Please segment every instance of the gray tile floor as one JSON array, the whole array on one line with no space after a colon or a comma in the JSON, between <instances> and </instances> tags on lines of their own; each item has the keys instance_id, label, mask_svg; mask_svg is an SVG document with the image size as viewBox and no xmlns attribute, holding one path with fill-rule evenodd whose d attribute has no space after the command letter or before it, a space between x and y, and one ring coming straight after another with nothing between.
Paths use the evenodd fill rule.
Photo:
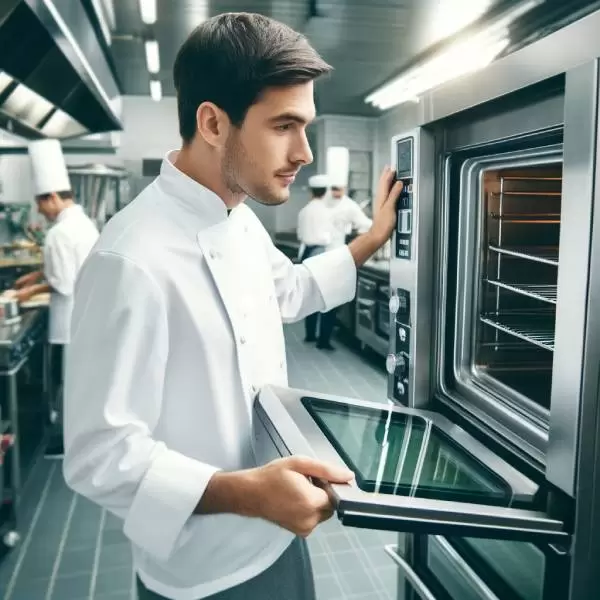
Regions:
<instances>
[{"instance_id":1,"label":"gray tile floor","mask_svg":"<svg viewBox=\"0 0 600 600\"><path fill-rule=\"evenodd\" d=\"M60 462L43 460L38 462L27 483L20 521L21 543L0 564L0 598L4 600L129 600L134 598L131 554L120 521L83 498L72 494L63 481ZM314 569L318 600L398 600L396 569L383 550L384 544L396 542L397 536L389 533L345 528L334 518L320 526L308 539ZM383 359L367 360L338 341L336 353L328 354L303 343L303 325L286 326L290 386L384 402L386 397Z\"/></svg>"}]
</instances>

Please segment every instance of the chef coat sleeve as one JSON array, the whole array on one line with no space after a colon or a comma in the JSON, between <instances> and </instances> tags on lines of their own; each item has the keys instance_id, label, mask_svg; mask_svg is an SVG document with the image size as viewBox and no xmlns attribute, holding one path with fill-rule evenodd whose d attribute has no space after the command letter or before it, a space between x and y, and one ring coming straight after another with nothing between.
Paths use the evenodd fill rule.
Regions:
<instances>
[{"instance_id":1,"label":"chef coat sleeve","mask_svg":"<svg viewBox=\"0 0 600 600\"><path fill-rule=\"evenodd\" d=\"M77 274L74 255L70 247L69 241L65 236L54 234L56 235L48 235L44 247L44 276L47 282L55 292L65 296L71 296L74 291L74 287Z\"/></svg>"},{"instance_id":2,"label":"chef coat sleeve","mask_svg":"<svg viewBox=\"0 0 600 600\"><path fill-rule=\"evenodd\" d=\"M71 341L67 348L64 393L64 428L65 454L63 469L67 484L74 490L124 519L124 532L133 543L160 560L166 560L180 544L190 517L203 494L210 478L218 469L171 450L163 443L153 439L153 431L160 417L168 349L168 330L164 297L154 279L136 264L116 254L98 252L91 255L81 271L75 294Z\"/></svg>"},{"instance_id":3,"label":"chef coat sleeve","mask_svg":"<svg viewBox=\"0 0 600 600\"><path fill-rule=\"evenodd\" d=\"M324 312L352 300L356 291L356 268L354 260L347 246L342 247L307 259L301 264L294 265L288 257L277 249L265 229L259 224L262 229L263 239L271 266L277 298L283 321L287 323L298 321L315 312Z\"/></svg>"},{"instance_id":4,"label":"chef coat sleeve","mask_svg":"<svg viewBox=\"0 0 600 600\"><path fill-rule=\"evenodd\" d=\"M365 233L371 228L372 224L372 220L368 217L365 214L357 202L352 200L349 206L350 210L350 219L354 228L360 233Z\"/></svg>"}]
</instances>

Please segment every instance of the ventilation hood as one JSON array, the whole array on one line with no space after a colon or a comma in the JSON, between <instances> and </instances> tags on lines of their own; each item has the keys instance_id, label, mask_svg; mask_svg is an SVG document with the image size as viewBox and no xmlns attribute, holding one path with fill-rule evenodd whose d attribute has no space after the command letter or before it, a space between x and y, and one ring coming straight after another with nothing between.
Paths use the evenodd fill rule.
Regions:
<instances>
[{"instance_id":1,"label":"ventilation hood","mask_svg":"<svg viewBox=\"0 0 600 600\"><path fill-rule=\"evenodd\" d=\"M120 100L119 88L110 68L93 24L93 12L85 9L85 3L72 0L1 0L0 5L0 127L14 134L30 139L47 137L65 139L122 129L119 112Z\"/></svg>"}]
</instances>

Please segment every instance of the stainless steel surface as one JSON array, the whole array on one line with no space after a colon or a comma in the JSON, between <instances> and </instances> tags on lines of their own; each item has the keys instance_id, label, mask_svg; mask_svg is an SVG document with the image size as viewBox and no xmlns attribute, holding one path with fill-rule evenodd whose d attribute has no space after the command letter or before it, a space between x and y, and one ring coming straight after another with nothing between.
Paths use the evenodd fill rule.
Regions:
<instances>
[{"instance_id":1,"label":"stainless steel surface","mask_svg":"<svg viewBox=\"0 0 600 600\"><path fill-rule=\"evenodd\" d=\"M19 322L21 318L20 316L19 303L15 298L0 296L0 323L6 325L14 324Z\"/></svg>"},{"instance_id":2,"label":"stainless steel surface","mask_svg":"<svg viewBox=\"0 0 600 600\"><path fill-rule=\"evenodd\" d=\"M537 538L552 541L568 540L562 523L536 511L415 497L364 492L354 481L347 485L333 484L327 487L335 501L338 515L342 522L356 524L368 518L368 526L403 531L418 527L429 533L438 533L449 528L456 534L467 531L487 537L508 537L529 541ZM303 396L316 397L313 393L286 388L266 386L260 393L255 404L255 411L281 455L307 455L342 466L346 465L301 402ZM421 410L390 406L388 411L424 418L437 427L498 476L511 488L513 501L519 497L531 498L538 487L534 483L460 428L439 414ZM353 405L381 410L382 404L319 394L318 398L329 399L343 406Z\"/></svg>"},{"instance_id":3,"label":"stainless steel surface","mask_svg":"<svg viewBox=\"0 0 600 600\"><path fill-rule=\"evenodd\" d=\"M7 405L8 411L6 417L10 421L12 432L15 437L15 442L11 454L11 474L13 486L15 493L19 496L21 489L21 464L19 447L20 441L19 412L17 388L17 373L26 360L25 357L12 371L5 376L7 379L7 390L8 394L7 401Z\"/></svg>"},{"instance_id":4,"label":"stainless steel surface","mask_svg":"<svg viewBox=\"0 0 600 600\"><path fill-rule=\"evenodd\" d=\"M576 145L578 132L581 137L578 141L589 148L589 129L594 129L596 143L593 158L586 158L583 152L573 156L574 175L566 182L573 194L569 201L575 206L577 196L581 202L572 216L574 229L569 234L571 246L564 259L565 269L576 268L576 280L581 279L582 260L576 262L577 248L583 249L588 241L583 233L575 240L576 227L585 221L579 211L590 214L591 220L587 228L592 232L589 251L585 337L582 349L580 339L576 337L580 330L568 331L569 326L580 326L581 298L578 304L565 311L557 325L557 333L568 347L573 347L583 360L580 385L574 374L570 375L557 366L556 386L553 391L553 406L557 403L556 422L553 413L552 432L557 429L556 446L553 437L548 458L553 462L547 476L554 484L569 485L573 474L577 503L574 546L571 551L573 556L570 599L584 598L593 590L600 590L600 572L596 557L600 556L600 463L598 449L600 434L600 329L598 313L600 298L600 191L598 184L598 141L600 137L600 126L598 113L594 122L586 120L596 111L591 103L588 112L582 111L578 116L578 123L566 141ZM581 87L583 95L596 92L598 83L598 65L588 67L587 78L583 68L571 78L571 85ZM570 410L576 411L572 395L581 384L577 416ZM569 298L575 299L576 291L567 288L564 293ZM577 454L574 461L571 454L576 448ZM573 284L581 289L581 281ZM561 303L563 291L561 287L559 298ZM592 191L592 199L586 195ZM567 359L575 363L576 358ZM572 439L578 433L578 439Z\"/></svg>"},{"instance_id":5,"label":"stainless steel surface","mask_svg":"<svg viewBox=\"0 0 600 600\"><path fill-rule=\"evenodd\" d=\"M549 481L571 496L575 496L580 415L582 395L582 368L585 358L585 339L589 332L585 302L588 292L589 264L591 227L594 210L597 140L595 128L591 124L597 123L598 87L598 64L596 60L566 74L563 202L560 235L560 264L558 270L558 290L553 379L546 475Z\"/></svg>"},{"instance_id":6,"label":"stainless steel surface","mask_svg":"<svg viewBox=\"0 0 600 600\"><path fill-rule=\"evenodd\" d=\"M500 600L469 565L449 543L446 539L440 536L431 536L428 541L427 564L428 569L434 574L452 600Z\"/></svg>"},{"instance_id":7,"label":"stainless steel surface","mask_svg":"<svg viewBox=\"0 0 600 600\"><path fill-rule=\"evenodd\" d=\"M412 260L392 258L390 262L390 286L393 294L399 288L406 290L410 293L410 313L411 331L408 376L408 407L424 407L429 403L431 395L430 368L433 351L431 343L432 307L434 248L433 244L435 221L434 186L435 176L435 162L434 141L432 135L425 130L420 129L393 136L391 144L391 164L396 165L397 141L413 137L414 141L413 190L412 215ZM396 353L396 336L392 335L390 341L390 353ZM393 399L393 378L389 377L388 397ZM395 248L395 232L391 246Z\"/></svg>"},{"instance_id":8,"label":"stainless steel surface","mask_svg":"<svg viewBox=\"0 0 600 600\"><path fill-rule=\"evenodd\" d=\"M66 138L91 133L121 129L120 117L115 109L115 101L120 92L106 55L82 3L69 0L55 0L51 2L14 0L0 3L0 34L3 40L3 61L0 76L11 84L4 87L0 109L0 126L27 138L51 137ZM54 73L50 78L48 72Z\"/></svg>"},{"instance_id":9,"label":"stainless steel surface","mask_svg":"<svg viewBox=\"0 0 600 600\"><path fill-rule=\"evenodd\" d=\"M519 90L562 74L600 56L600 38L595 34L600 28L600 11L597 11L519 50L492 63L484 69L441 86L423 95L418 104L404 104L396 110L404 114L403 122L405 127L416 127L428 124Z\"/></svg>"},{"instance_id":10,"label":"stainless steel surface","mask_svg":"<svg viewBox=\"0 0 600 600\"><path fill-rule=\"evenodd\" d=\"M438 600L432 593L422 580L412 568L408 562L399 554L397 545L391 544L384 547L385 551L398 566L419 597L423 600Z\"/></svg>"}]
</instances>

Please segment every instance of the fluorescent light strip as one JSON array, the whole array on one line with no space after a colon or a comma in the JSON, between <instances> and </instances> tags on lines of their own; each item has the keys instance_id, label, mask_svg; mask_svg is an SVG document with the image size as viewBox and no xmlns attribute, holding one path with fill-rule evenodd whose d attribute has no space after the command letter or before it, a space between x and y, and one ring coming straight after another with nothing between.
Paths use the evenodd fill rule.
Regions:
<instances>
[{"instance_id":1,"label":"fluorescent light strip","mask_svg":"<svg viewBox=\"0 0 600 600\"><path fill-rule=\"evenodd\" d=\"M142 22L148 25L151 25L155 23L157 19L157 15L156 0L140 0L139 4L140 6L140 11Z\"/></svg>"},{"instance_id":2,"label":"fluorescent light strip","mask_svg":"<svg viewBox=\"0 0 600 600\"><path fill-rule=\"evenodd\" d=\"M157 74L160 70L159 46L157 40L150 40L145 42L145 46L146 60L148 71L153 74Z\"/></svg>"},{"instance_id":3,"label":"fluorescent light strip","mask_svg":"<svg viewBox=\"0 0 600 600\"><path fill-rule=\"evenodd\" d=\"M161 82L157 80L150 80L150 91L151 97L154 101L159 102L162 98L162 89Z\"/></svg>"},{"instance_id":4,"label":"fluorescent light strip","mask_svg":"<svg viewBox=\"0 0 600 600\"><path fill-rule=\"evenodd\" d=\"M415 66L369 95L364 101L384 110L409 101L418 101L418 96L456 78L483 68L492 62L510 43L508 25L545 0L530 0L513 9L479 33L454 43L441 53L422 64Z\"/></svg>"}]
</instances>

